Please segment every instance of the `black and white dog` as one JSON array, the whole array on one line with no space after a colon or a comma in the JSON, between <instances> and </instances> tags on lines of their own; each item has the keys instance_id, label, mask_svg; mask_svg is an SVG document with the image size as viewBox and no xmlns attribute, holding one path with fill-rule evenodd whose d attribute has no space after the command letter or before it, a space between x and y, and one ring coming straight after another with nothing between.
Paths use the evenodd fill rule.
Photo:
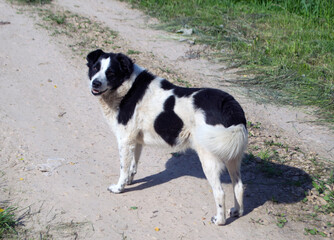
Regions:
<instances>
[{"instance_id":1,"label":"black and white dog","mask_svg":"<svg viewBox=\"0 0 334 240\"><path fill-rule=\"evenodd\" d=\"M176 86L166 80L153 75L137 65L128 57L120 53L106 53L99 49L88 54L87 59L88 63L91 91L93 95L98 96L104 113L116 136L118 143L120 159L120 176L117 184L111 185L108 189L114 193L122 193L126 184L130 185L137 170L137 166L143 144L173 147L173 151L181 151L191 148L196 151L200 159L206 177L212 188L217 209L217 215L212 218L212 222L218 225L224 225L226 220L225 211L225 197L221 184L220 175L226 165L233 184L235 206L230 211L231 216L241 216L243 212L243 186L240 173L240 166L243 154L247 146L248 136L244 111L236 100L229 94L217 89L201 88L185 88Z\"/></svg>"}]
</instances>

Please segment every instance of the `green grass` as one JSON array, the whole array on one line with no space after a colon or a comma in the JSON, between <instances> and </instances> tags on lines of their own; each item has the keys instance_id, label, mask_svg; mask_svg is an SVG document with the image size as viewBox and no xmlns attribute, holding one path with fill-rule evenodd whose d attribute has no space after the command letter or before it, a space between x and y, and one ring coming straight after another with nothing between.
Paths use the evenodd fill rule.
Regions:
<instances>
[{"instance_id":1,"label":"green grass","mask_svg":"<svg viewBox=\"0 0 334 240\"><path fill-rule=\"evenodd\" d=\"M283 228L287 222L288 222L286 217L285 214L281 214L277 217L277 222L276 224L279 228Z\"/></svg>"},{"instance_id":2,"label":"green grass","mask_svg":"<svg viewBox=\"0 0 334 240\"><path fill-rule=\"evenodd\" d=\"M323 237L327 237L326 233L323 232L318 230L315 228L305 228L304 231L305 229L304 235L310 235L308 234L313 235L319 235Z\"/></svg>"},{"instance_id":3,"label":"green grass","mask_svg":"<svg viewBox=\"0 0 334 240\"><path fill-rule=\"evenodd\" d=\"M54 22L59 25L65 24L66 20L66 15L64 14L59 14L59 13L57 14L53 12L50 11L44 18L44 20L52 22Z\"/></svg>"},{"instance_id":4,"label":"green grass","mask_svg":"<svg viewBox=\"0 0 334 240\"><path fill-rule=\"evenodd\" d=\"M171 1L165 0L126 0L135 6L160 19L168 30L176 32L181 27L193 28L199 42L208 44L217 50L215 57L246 69L248 73L255 73L256 77L240 81L239 83L254 90L260 95L264 95L272 101L277 101L293 105L315 106L322 118L326 118L330 122L334 123L334 5L332 0L225 0L175 0ZM224 48L230 51L218 51Z\"/></svg>"},{"instance_id":5,"label":"green grass","mask_svg":"<svg viewBox=\"0 0 334 240\"><path fill-rule=\"evenodd\" d=\"M15 228L15 227L17 224L17 220L16 220L14 212L16 209L12 207L9 207L4 209L0 208L0 239L4 238L5 237L9 234L11 234L16 233Z\"/></svg>"},{"instance_id":6,"label":"green grass","mask_svg":"<svg viewBox=\"0 0 334 240\"><path fill-rule=\"evenodd\" d=\"M142 53L140 51L136 51L136 50L129 49L127 52L128 55L136 55Z\"/></svg>"}]
</instances>

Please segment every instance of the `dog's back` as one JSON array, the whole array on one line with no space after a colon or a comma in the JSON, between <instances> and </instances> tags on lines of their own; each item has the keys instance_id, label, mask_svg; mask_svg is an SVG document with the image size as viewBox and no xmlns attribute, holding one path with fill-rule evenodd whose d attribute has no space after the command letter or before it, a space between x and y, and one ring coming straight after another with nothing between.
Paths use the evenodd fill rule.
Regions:
<instances>
[{"instance_id":1,"label":"dog's back","mask_svg":"<svg viewBox=\"0 0 334 240\"><path fill-rule=\"evenodd\" d=\"M159 78L155 78L151 83L148 89L149 94L146 94L138 105L137 112L137 120L143 133L143 143L151 145L168 145L181 150L188 147L196 148L194 144L202 144L216 153L224 159L231 158L230 156L223 157L223 153L227 151L223 146L230 146L234 138L241 138L235 135L240 131L245 142L244 136L247 132L244 112L238 102L229 94L217 89L197 88L185 88L176 86L164 79ZM239 148L242 153L245 143L241 147L234 150L233 156L237 153ZM218 150L218 145L222 145L221 150Z\"/></svg>"}]
</instances>

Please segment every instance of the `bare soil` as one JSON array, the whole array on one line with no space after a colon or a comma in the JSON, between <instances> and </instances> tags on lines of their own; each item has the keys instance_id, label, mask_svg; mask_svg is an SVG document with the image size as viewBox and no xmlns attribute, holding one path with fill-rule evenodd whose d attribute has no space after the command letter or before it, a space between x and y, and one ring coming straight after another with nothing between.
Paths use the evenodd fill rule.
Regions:
<instances>
[{"instance_id":1,"label":"bare soil","mask_svg":"<svg viewBox=\"0 0 334 240\"><path fill-rule=\"evenodd\" d=\"M37 7L12 5L0 0L0 84L2 91L0 98L0 159L1 163L0 204L11 204L19 207L18 215L22 216L18 239L43 239L293 239L319 239L321 235L306 235L306 229L315 229L333 238L333 214L315 211L313 207L327 204L321 196L312 187L312 176L318 175L325 181L333 168L334 150L334 135L328 126L317 124L317 118L310 113L312 109L299 109L260 103L251 98L246 89L239 88L229 82L241 77L232 69L207 58L208 47L177 40L180 36L151 28L157 21L121 2L115 1L72 0L54 1L51 6ZM209 222L215 210L211 189L205 178L197 154L191 151L178 154L155 148L144 149L134 184L127 187L125 193L116 196L106 190L109 185L117 181L119 164L116 141L102 115L97 99L89 92L85 55L96 47L102 47L106 51L130 53L138 64L148 69L153 73L168 78L180 85L216 87L233 94L244 108L249 121L250 139L249 150L242 167L243 180L245 184L245 215L240 218L229 218L225 226L219 228ZM224 174L222 178L226 196L227 209L232 206L232 189L228 175ZM66 16L67 26L50 21L50 12Z\"/></svg>"}]
</instances>

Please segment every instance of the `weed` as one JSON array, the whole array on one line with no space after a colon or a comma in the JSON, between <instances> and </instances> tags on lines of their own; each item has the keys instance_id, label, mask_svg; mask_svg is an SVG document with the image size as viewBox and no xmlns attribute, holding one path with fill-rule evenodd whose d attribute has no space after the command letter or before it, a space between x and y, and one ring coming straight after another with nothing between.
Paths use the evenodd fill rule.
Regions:
<instances>
[{"instance_id":1,"label":"weed","mask_svg":"<svg viewBox=\"0 0 334 240\"><path fill-rule=\"evenodd\" d=\"M308 202L308 198L306 196L302 201L303 203L307 203Z\"/></svg>"},{"instance_id":2,"label":"weed","mask_svg":"<svg viewBox=\"0 0 334 240\"><path fill-rule=\"evenodd\" d=\"M316 157L312 157L310 160L312 163L313 164L316 166L320 165L319 164L319 162L318 162Z\"/></svg>"},{"instance_id":3,"label":"weed","mask_svg":"<svg viewBox=\"0 0 334 240\"><path fill-rule=\"evenodd\" d=\"M191 85L188 81L180 79L181 78L177 78L176 81L181 84L187 87L187 88L191 87Z\"/></svg>"},{"instance_id":4,"label":"weed","mask_svg":"<svg viewBox=\"0 0 334 240\"><path fill-rule=\"evenodd\" d=\"M323 193L325 188L324 183L325 182L321 181L314 180L312 183L313 187L317 190L319 194L322 194Z\"/></svg>"},{"instance_id":5,"label":"weed","mask_svg":"<svg viewBox=\"0 0 334 240\"><path fill-rule=\"evenodd\" d=\"M252 218L250 218L250 219L252 223L256 223L260 225L264 225L264 221L260 218L257 220L256 220Z\"/></svg>"},{"instance_id":6,"label":"weed","mask_svg":"<svg viewBox=\"0 0 334 240\"><path fill-rule=\"evenodd\" d=\"M305 233L303 234L308 235L308 234L312 235L321 235L323 237L327 237L326 233L319 231L315 228L305 228L304 231L305 229Z\"/></svg>"},{"instance_id":7,"label":"weed","mask_svg":"<svg viewBox=\"0 0 334 240\"><path fill-rule=\"evenodd\" d=\"M270 146L276 146L280 148L283 148L288 147L282 143L278 142L274 142L273 140L268 141L266 140L264 141L265 145Z\"/></svg>"},{"instance_id":8,"label":"weed","mask_svg":"<svg viewBox=\"0 0 334 240\"><path fill-rule=\"evenodd\" d=\"M327 227L334 227L334 224L330 223L332 222L327 222L326 226L327 224Z\"/></svg>"},{"instance_id":9,"label":"weed","mask_svg":"<svg viewBox=\"0 0 334 240\"><path fill-rule=\"evenodd\" d=\"M66 16L64 14L49 12L50 13L45 16L44 20L53 22L59 25L64 24L66 20Z\"/></svg>"},{"instance_id":10,"label":"weed","mask_svg":"<svg viewBox=\"0 0 334 240\"><path fill-rule=\"evenodd\" d=\"M302 152L301 151L300 147L294 147L294 150L298 152Z\"/></svg>"},{"instance_id":11,"label":"weed","mask_svg":"<svg viewBox=\"0 0 334 240\"><path fill-rule=\"evenodd\" d=\"M259 150L259 146L253 146L252 148L255 150Z\"/></svg>"},{"instance_id":12,"label":"weed","mask_svg":"<svg viewBox=\"0 0 334 240\"><path fill-rule=\"evenodd\" d=\"M129 49L127 52L128 55L139 54L142 52L138 51L137 51Z\"/></svg>"},{"instance_id":13,"label":"weed","mask_svg":"<svg viewBox=\"0 0 334 240\"><path fill-rule=\"evenodd\" d=\"M281 214L281 216L277 218L277 222L276 224L279 228L283 228L287 222L287 220L284 214Z\"/></svg>"},{"instance_id":14,"label":"weed","mask_svg":"<svg viewBox=\"0 0 334 240\"><path fill-rule=\"evenodd\" d=\"M262 160L267 161L269 160L271 156L270 151L271 150L267 149L265 150L261 150L258 154L258 158L259 156Z\"/></svg>"},{"instance_id":15,"label":"weed","mask_svg":"<svg viewBox=\"0 0 334 240\"><path fill-rule=\"evenodd\" d=\"M247 121L247 126L248 128L252 128L259 129L261 125L261 123L259 122L254 123L250 121Z\"/></svg>"},{"instance_id":16,"label":"weed","mask_svg":"<svg viewBox=\"0 0 334 240\"><path fill-rule=\"evenodd\" d=\"M116 46L112 46L113 51L114 50L119 49L122 47L120 46L114 45Z\"/></svg>"},{"instance_id":17,"label":"weed","mask_svg":"<svg viewBox=\"0 0 334 240\"><path fill-rule=\"evenodd\" d=\"M163 72L168 73L173 73L171 72L173 71L168 68L160 68L162 67L158 68Z\"/></svg>"},{"instance_id":18,"label":"weed","mask_svg":"<svg viewBox=\"0 0 334 240\"><path fill-rule=\"evenodd\" d=\"M17 221L15 217L15 212L16 208L12 207L9 207L5 209L0 208L0 238L2 238L8 234L11 234L16 233L15 228L16 224L17 226Z\"/></svg>"}]
</instances>

